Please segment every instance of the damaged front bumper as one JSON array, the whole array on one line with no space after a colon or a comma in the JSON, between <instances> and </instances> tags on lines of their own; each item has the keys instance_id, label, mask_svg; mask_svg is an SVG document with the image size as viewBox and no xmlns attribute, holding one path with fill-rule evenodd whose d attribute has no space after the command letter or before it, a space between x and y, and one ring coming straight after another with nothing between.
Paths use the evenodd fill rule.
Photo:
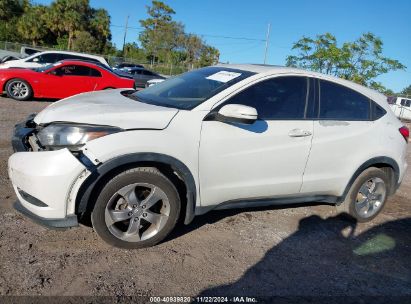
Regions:
<instances>
[{"instance_id":1,"label":"damaged front bumper","mask_svg":"<svg viewBox=\"0 0 411 304\"><path fill-rule=\"evenodd\" d=\"M53 151L32 152L27 138L35 131L35 127L29 120L27 122L17 125L12 140L13 148L16 152L9 159L8 166L9 176L18 199L15 208L22 213L36 221L48 226L55 227L69 227L78 225L77 217L74 213L73 203L73 189L78 189L78 180L83 177L87 169L68 149L64 149Z\"/></svg>"}]
</instances>

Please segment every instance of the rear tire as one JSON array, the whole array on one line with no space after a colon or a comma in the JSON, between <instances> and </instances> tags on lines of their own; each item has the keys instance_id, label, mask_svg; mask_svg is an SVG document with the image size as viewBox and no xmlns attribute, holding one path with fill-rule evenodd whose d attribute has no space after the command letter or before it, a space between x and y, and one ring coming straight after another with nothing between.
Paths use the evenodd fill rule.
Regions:
<instances>
[{"instance_id":1,"label":"rear tire","mask_svg":"<svg viewBox=\"0 0 411 304\"><path fill-rule=\"evenodd\" d=\"M104 187L98 197L91 216L93 226L98 235L106 242L112 246L131 249L143 248L153 246L161 241L173 230L179 217L181 205L178 192L173 183L158 170L152 167L146 168L142 167L128 170L119 174L110 180Z\"/></svg>"},{"instance_id":2,"label":"rear tire","mask_svg":"<svg viewBox=\"0 0 411 304\"><path fill-rule=\"evenodd\" d=\"M337 211L341 213L347 213L359 222L368 222L375 218L382 210L386 202L388 195L390 192L390 182L388 176L383 170L373 167L371 167L363 171L357 178L352 185L345 199L341 204L336 206Z\"/></svg>"},{"instance_id":3,"label":"rear tire","mask_svg":"<svg viewBox=\"0 0 411 304\"><path fill-rule=\"evenodd\" d=\"M33 96L33 91L29 83L23 79L15 78L16 79L12 79L7 82L5 87L7 95L11 98L20 101L25 101L29 99Z\"/></svg>"}]
</instances>

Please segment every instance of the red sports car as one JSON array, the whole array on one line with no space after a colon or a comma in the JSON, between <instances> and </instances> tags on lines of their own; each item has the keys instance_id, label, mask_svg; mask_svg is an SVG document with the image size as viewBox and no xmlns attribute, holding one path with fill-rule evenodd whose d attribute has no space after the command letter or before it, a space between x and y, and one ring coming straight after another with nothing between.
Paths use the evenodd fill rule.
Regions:
<instances>
[{"instance_id":1,"label":"red sports car","mask_svg":"<svg viewBox=\"0 0 411 304\"><path fill-rule=\"evenodd\" d=\"M13 68L0 70L0 87L10 97L17 100L27 100L32 97L41 98L51 98L59 99L85 92L107 89L122 88L133 88L135 83L132 77L123 76L115 73L107 67L102 67L93 63L71 60L66 60L39 68L29 69Z\"/></svg>"}]
</instances>

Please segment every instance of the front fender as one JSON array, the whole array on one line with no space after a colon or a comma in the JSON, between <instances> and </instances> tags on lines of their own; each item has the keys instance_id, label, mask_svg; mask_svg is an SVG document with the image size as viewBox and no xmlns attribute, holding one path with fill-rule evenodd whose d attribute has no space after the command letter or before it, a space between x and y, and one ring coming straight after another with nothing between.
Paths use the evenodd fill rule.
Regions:
<instances>
[{"instance_id":1,"label":"front fender","mask_svg":"<svg viewBox=\"0 0 411 304\"><path fill-rule=\"evenodd\" d=\"M92 173L84 182L80 188L76 198L76 213L83 213L87 211L91 211L94 206L95 201L94 198L100 181L113 170L121 166L132 164L137 164L143 162L154 162L160 164L171 166L172 169L175 170L182 179L185 184L187 191L186 195L187 203L184 223L189 224L193 219L195 214L196 196L196 187L194 178L187 166L177 159L167 155L156 153L133 153L116 157L107 161L100 165L96 166L92 165L92 162L83 156L83 162Z\"/></svg>"}]
</instances>

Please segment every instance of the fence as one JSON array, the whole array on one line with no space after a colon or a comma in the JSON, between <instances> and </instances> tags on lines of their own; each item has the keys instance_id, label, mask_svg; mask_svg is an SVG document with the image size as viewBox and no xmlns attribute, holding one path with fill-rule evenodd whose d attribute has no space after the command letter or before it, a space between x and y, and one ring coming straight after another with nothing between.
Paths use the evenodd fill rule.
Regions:
<instances>
[{"instance_id":1,"label":"fence","mask_svg":"<svg viewBox=\"0 0 411 304\"><path fill-rule=\"evenodd\" d=\"M176 75L188 71L192 69L191 65L181 64L173 65L175 64L145 62L139 61L133 58L125 57L121 57L109 55L91 54L104 57L111 66L124 62L143 65L149 69L161 74L168 75ZM46 51L49 50L53 50L66 51L66 49L55 46L35 46L16 42L12 42L0 41L0 50L8 52L12 52L20 54L23 47L27 47L34 48Z\"/></svg>"}]
</instances>

